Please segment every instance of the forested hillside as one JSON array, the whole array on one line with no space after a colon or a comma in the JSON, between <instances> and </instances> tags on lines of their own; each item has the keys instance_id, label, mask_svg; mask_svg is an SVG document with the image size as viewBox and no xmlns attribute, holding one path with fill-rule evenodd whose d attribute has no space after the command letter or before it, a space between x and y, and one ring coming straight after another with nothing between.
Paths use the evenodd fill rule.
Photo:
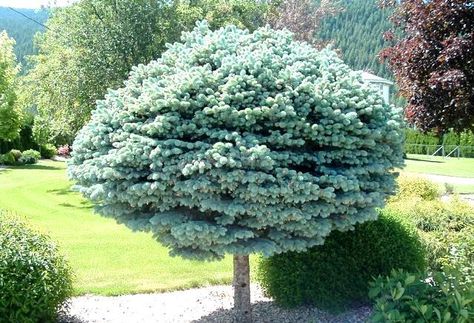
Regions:
<instances>
[{"instance_id":1,"label":"forested hillside","mask_svg":"<svg viewBox=\"0 0 474 323\"><path fill-rule=\"evenodd\" d=\"M15 48L15 54L24 67L26 62L25 57L35 52L33 44L33 37L36 32L43 30L43 27L33 21L28 19L20 14L11 10L11 9L4 7L0 7L0 31L6 30L9 36L15 39L16 43ZM43 23L47 20L48 14L46 10L26 9L14 9L37 21Z\"/></svg>"},{"instance_id":2,"label":"forested hillside","mask_svg":"<svg viewBox=\"0 0 474 323\"><path fill-rule=\"evenodd\" d=\"M341 0L345 11L333 17L326 18L321 25L318 37L328 41L333 41L336 48L340 49L344 60L352 67L356 69L363 69L383 77L391 78L391 74L384 64L380 64L377 55L384 46L382 34L390 28L391 24L389 20L390 12L388 9L382 9L377 6L378 0Z\"/></svg>"},{"instance_id":3,"label":"forested hillside","mask_svg":"<svg viewBox=\"0 0 474 323\"><path fill-rule=\"evenodd\" d=\"M390 28L390 23L388 19L390 15L390 11L380 9L377 5L377 0L342 0L342 4L345 9L342 13L324 20L317 36L324 40L333 41L336 47L341 50L344 60L354 68L368 70L380 76L391 77L387 68L378 61L377 54L384 45L382 33ZM44 29L40 25L5 7L0 7L0 30L6 29L8 34L16 40L15 52L20 62L25 66L25 56L34 53L33 37L36 32ZM22 13L42 23L46 21L48 15L46 10L24 9L16 9Z\"/></svg>"}]
</instances>

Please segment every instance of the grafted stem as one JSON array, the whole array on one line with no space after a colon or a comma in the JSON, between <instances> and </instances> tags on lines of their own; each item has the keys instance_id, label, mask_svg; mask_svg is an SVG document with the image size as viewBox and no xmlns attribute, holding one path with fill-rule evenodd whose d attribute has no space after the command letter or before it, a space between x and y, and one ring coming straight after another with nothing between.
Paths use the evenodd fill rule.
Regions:
<instances>
[{"instance_id":1,"label":"grafted stem","mask_svg":"<svg viewBox=\"0 0 474 323\"><path fill-rule=\"evenodd\" d=\"M246 256L234 255L233 261L234 269L233 285L234 289L234 306L236 322L243 323L251 323L252 321L251 309L250 292L250 276L249 257L247 254Z\"/></svg>"}]
</instances>

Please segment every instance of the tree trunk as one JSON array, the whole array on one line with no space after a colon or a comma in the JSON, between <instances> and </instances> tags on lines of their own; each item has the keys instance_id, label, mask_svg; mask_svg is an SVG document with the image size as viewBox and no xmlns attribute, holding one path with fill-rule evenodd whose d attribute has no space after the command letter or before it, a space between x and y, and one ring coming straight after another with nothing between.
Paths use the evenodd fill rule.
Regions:
<instances>
[{"instance_id":1,"label":"tree trunk","mask_svg":"<svg viewBox=\"0 0 474 323\"><path fill-rule=\"evenodd\" d=\"M249 256L248 255L244 256L234 255L233 261L234 267L234 276L233 280L234 294L234 306L235 316L236 322L243 323L252 323L250 295Z\"/></svg>"}]
</instances>

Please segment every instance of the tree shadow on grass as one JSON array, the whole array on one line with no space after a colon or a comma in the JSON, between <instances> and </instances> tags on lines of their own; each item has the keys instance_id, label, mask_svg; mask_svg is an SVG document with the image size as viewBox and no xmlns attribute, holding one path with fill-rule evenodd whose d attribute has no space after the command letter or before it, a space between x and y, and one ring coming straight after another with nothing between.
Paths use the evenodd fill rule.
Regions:
<instances>
[{"instance_id":1,"label":"tree shadow on grass","mask_svg":"<svg viewBox=\"0 0 474 323\"><path fill-rule=\"evenodd\" d=\"M89 204L85 202L81 202L82 206L75 205L68 203L60 203L59 206L68 207L68 208L83 209L92 209L93 207L93 205L89 205Z\"/></svg>"},{"instance_id":2,"label":"tree shadow on grass","mask_svg":"<svg viewBox=\"0 0 474 323\"><path fill-rule=\"evenodd\" d=\"M48 190L45 192L49 193L53 193L57 195L67 195L72 194L75 192L69 187L65 188L61 188Z\"/></svg>"},{"instance_id":3,"label":"tree shadow on grass","mask_svg":"<svg viewBox=\"0 0 474 323\"><path fill-rule=\"evenodd\" d=\"M417 161L433 163L444 163L444 161L432 160L417 158L412 158L408 157L404 159L408 160Z\"/></svg>"},{"instance_id":4,"label":"tree shadow on grass","mask_svg":"<svg viewBox=\"0 0 474 323\"><path fill-rule=\"evenodd\" d=\"M8 168L10 169L14 169L33 170L60 170L63 168L53 166L49 166L36 164L33 164L31 165L12 166Z\"/></svg>"}]
</instances>

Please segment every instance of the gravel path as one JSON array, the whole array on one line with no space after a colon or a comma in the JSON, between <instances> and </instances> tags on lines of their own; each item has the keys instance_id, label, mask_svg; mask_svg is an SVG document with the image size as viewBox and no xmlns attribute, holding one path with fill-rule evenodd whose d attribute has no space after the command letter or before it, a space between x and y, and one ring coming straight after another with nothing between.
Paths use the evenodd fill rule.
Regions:
<instances>
[{"instance_id":1,"label":"gravel path","mask_svg":"<svg viewBox=\"0 0 474 323\"><path fill-rule=\"evenodd\" d=\"M132 323L205 322L234 322L232 308L233 304L232 299L232 286L213 286L202 288L156 294L143 294L112 297L92 296L84 296L72 298L69 311L69 316L61 318L60 323L90 323L95 322ZM254 322L275 322L279 323L308 322L345 322L349 323L364 322L370 314L370 307L362 307L337 315L332 315L312 307L303 307L293 310L284 310L279 308L269 299L263 296L261 289L256 285L252 285L252 307Z\"/></svg>"},{"instance_id":2,"label":"gravel path","mask_svg":"<svg viewBox=\"0 0 474 323\"><path fill-rule=\"evenodd\" d=\"M474 185L474 178L449 176L430 174L420 174L423 176L433 181L438 183L457 184L462 184L467 185L471 184Z\"/></svg>"}]
</instances>

